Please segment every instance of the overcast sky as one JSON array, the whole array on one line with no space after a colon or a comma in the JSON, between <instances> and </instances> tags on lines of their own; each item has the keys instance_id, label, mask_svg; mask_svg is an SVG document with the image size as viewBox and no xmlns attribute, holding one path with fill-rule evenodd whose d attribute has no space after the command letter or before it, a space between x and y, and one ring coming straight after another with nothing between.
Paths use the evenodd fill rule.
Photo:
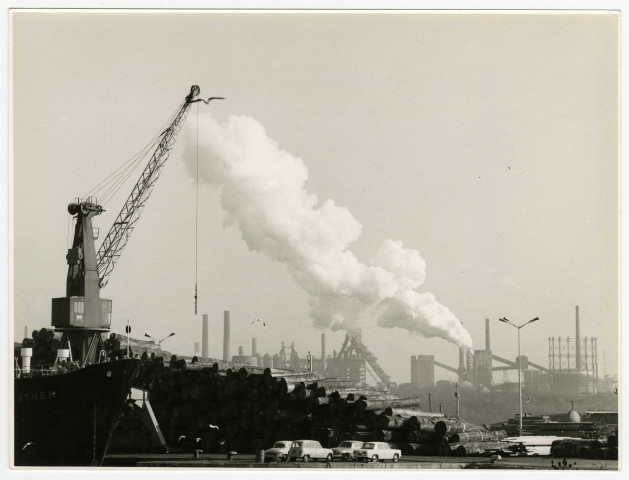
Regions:
<instances>
[{"instance_id":1,"label":"overcast sky","mask_svg":"<svg viewBox=\"0 0 629 480\"><path fill-rule=\"evenodd\" d=\"M300 160L308 173L303 189L317 196L319 208L329 198L362 225L361 235L349 246L357 259L367 264L384 240L393 239L418 252L426 263L425 280L416 290L431 293L461 321L478 349L484 348L485 317L491 319L493 353L512 359L517 353L516 331L496 320L504 315L519 324L537 316L541 320L522 330L522 353L543 366L548 366L548 337L574 337L575 304L581 307L581 336L598 337L599 374L618 371L618 16L611 14L437 14L31 13L13 15L13 154L15 340L22 340L24 331L50 325L50 298L64 296L69 217L65 206L88 191L143 147L158 131L196 83L204 96L225 96L227 100L199 106L199 145L208 145L206 125L224 125L232 116L249 117L283 151ZM196 144L197 106L193 106L166 167L102 296L113 300L113 331L122 332L129 318L135 336L177 334L163 345L176 353L192 354L194 342L200 342L201 312L210 314L210 356L222 357L223 310L231 310L231 354L242 345L248 354L254 336L260 352L278 353L281 341L294 342L299 354L320 353L320 329L313 327L308 295L288 265L250 248L237 223L226 226L221 187L202 182L199 191L199 233L195 232L195 183L189 167ZM396 382L410 382L410 355L434 354L436 360L456 367L458 347L446 340L378 326L375 318L362 318L363 340ZM134 182L95 221L103 239ZM195 238L198 233L199 315L194 316ZM340 348L345 333L327 329L328 353ZM201 147L199 164L211 172L213 157ZM455 378L450 372L436 371L437 378ZM267 325L251 322L259 316Z\"/></svg>"}]
</instances>

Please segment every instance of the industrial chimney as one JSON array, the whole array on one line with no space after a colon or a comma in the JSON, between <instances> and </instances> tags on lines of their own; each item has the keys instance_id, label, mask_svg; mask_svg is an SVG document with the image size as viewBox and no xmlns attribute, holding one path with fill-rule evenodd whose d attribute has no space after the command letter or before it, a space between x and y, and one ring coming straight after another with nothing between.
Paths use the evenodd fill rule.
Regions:
<instances>
[{"instance_id":1,"label":"industrial chimney","mask_svg":"<svg viewBox=\"0 0 629 480\"><path fill-rule=\"evenodd\" d=\"M204 358L209 358L209 350L208 352L209 347L208 343L209 343L208 337L209 333L209 322L207 314L203 314L202 319L202 341L201 356Z\"/></svg>"},{"instance_id":2,"label":"industrial chimney","mask_svg":"<svg viewBox=\"0 0 629 480\"><path fill-rule=\"evenodd\" d=\"M321 354L322 362L321 366L322 372L324 372L326 368L326 339L324 331L321 335Z\"/></svg>"},{"instance_id":3,"label":"industrial chimney","mask_svg":"<svg viewBox=\"0 0 629 480\"><path fill-rule=\"evenodd\" d=\"M458 368L459 372L463 372L465 369L465 352L464 347L459 347L459 361Z\"/></svg>"},{"instance_id":4,"label":"industrial chimney","mask_svg":"<svg viewBox=\"0 0 629 480\"><path fill-rule=\"evenodd\" d=\"M576 355L575 357L576 365L575 365L577 372L581 372L581 347L580 328L579 311L579 307L577 304L576 309Z\"/></svg>"},{"instance_id":5,"label":"industrial chimney","mask_svg":"<svg viewBox=\"0 0 629 480\"><path fill-rule=\"evenodd\" d=\"M223 354L223 361L230 361L230 311L224 311L224 331Z\"/></svg>"},{"instance_id":6,"label":"industrial chimney","mask_svg":"<svg viewBox=\"0 0 629 480\"><path fill-rule=\"evenodd\" d=\"M252 350L251 354L252 356L256 356L257 354L257 341L255 337L253 337L252 340Z\"/></svg>"},{"instance_id":7,"label":"industrial chimney","mask_svg":"<svg viewBox=\"0 0 629 480\"><path fill-rule=\"evenodd\" d=\"M488 351L492 350L491 349L490 342L490 322L489 318L486 318L486 346L485 350Z\"/></svg>"}]
</instances>

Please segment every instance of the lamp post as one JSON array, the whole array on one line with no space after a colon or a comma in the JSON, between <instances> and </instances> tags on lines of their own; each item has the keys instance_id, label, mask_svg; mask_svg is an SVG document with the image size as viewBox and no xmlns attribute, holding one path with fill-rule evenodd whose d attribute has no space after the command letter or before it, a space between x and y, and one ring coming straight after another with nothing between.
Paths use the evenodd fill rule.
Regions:
<instances>
[{"instance_id":1,"label":"lamp post","mask_svg":"<svg viewBox=\"0 0 629 480\"><path fill-rule=\"evenodd\" d=\"M513 323L505 317L499 319L499 321L510 325L517 329L518 351L518 357L517 361L518 365L518 375L519 397L519 435L522 436L523 424L523 417L522 394L521 364L521 360L520 333L520 329L532 322L539 320L539 317L536 317L520 325L517 325Z\"/></svg>"},{"instance_id":2,"label":"lamp post","mask_svg":"<svg viewBox=\"0 0 629 480\"><path fill-rule=\"evenodd\" d=\"M169 338L175 335L174 331L173 333L171 333L167 336L161 339L162 340L157 340L147 333L144 334L144 336L149 338L159 345L160 349L161 347L161 342L162 342L168 338Z\"/></svg>"}]
</instances>

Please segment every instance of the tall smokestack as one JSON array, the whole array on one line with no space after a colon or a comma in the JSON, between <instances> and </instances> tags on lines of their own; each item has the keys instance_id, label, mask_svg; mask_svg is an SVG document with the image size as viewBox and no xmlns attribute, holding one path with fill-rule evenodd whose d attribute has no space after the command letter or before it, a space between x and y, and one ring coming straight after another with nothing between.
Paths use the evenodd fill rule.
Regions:
<instances>
[{"instance_id":1,"label":"tall smokestack","mask_svg":"<svg viewBox=\"0 0 629 480\"><path fill-rule=\"evenodd\" d=\"M202 319L202 341L201 356L204 358L209 358L209 350L208 352L209 347L208 343L209 343L208 337L209 333L209 322L207 314L203 314Z\"/></svg>"},{"instance_id":2,"label":"tall smokestack","mask_svg":"<svg viewBox=\"0 0 629 480\"><path fill-rule=\"evenodd\" d=\"M459 363L458 367L459 371L464 371L465 369L465 351L463 347L459 347Z\"/></svg>"},{"instance_id":3,"label":"tall smokestack","mask_svg":"<svg viewBox=\"0 0 629 480\"><path fill-rule=\"evenodd\" d=\"M488 351L492 350L491 349L490 342L490 322L489 318L486 318L486 346L485 350Z\"/></svg>"},{"instance_id":4,"label":"tall smokestack","mask_svg":"<svg viewBox=\"0 0 629 480\"><path fill-rule=\"evenodd\" d=\"M252 356L256 356L257 354L257 341L255 337L253 337L252 340Z\"/></svg>"},{"instance_id":5,"label":"tall smokestack","mask_svg":"<svg viewBox=\"0 0 629 480\"><path fill-rule=\"evenodd\" d=\"M229 361L230 359L230 311L224 311L224 331L223 354L223 361Z\"/></svg>"},{"instance_id":6,"label":"tall smokestack","mask_svg":"<svg viewBox=\"0 0 629 480\"><path fill-rule=\"evenodd\" d=\"M581 351L580 328L579 311L579 307L577 304L576 309L576 355L575 359L576 363L576 368L577 372L581 372Z\"/></svg>"},{"instance_id":7,"label":"tall smokestack","mask_svg":"<svg viewBox=\"0 0 629 480\"><path fill-rule=\"evenodd\" d=\"M322 367L321 365L322 371L325 371L326 365L326 339L324 331L321 335L321 349Z\"/></svg>"},{"instance_id":8,"label":"tall smokestack","mask_svg":"<svg viewBox=\"0 0 629 480\"><path fill-rule=\"evenodd\" d=\"M24 329L24 338L28 338L28 326L25 326Z\"/></svg>"},{"instance_id":9,"label":"tall smokestack","mask_svg":"<svg viewBox=\"0 0 629 480\"><path fill-rule=\"evenodd\" d=\"M241 357L244 356L244 350L242 346L239 346L238 353L239 351L238 355Z\"/></svg>"}]
</instances>

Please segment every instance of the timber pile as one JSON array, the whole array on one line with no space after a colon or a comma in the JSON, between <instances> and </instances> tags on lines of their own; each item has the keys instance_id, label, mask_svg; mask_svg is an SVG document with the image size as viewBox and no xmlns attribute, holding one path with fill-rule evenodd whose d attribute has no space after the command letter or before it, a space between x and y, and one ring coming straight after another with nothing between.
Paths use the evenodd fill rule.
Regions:
<instances>
[{"instance_id":1,"label":"timber pile","mask_svg":"<svg viewBox=\"0 0 629 480\"><path fill-rule=\"evenodd\" d=\"M411 455L469 456L482 455L488 452L499 452L503 450L504 444L499 441L507 436L506 431L490 431L483 426L462 422L455 418L426 417L417 417L421 423L419 429L409 433L408 437L410 441L405 443L394 442L396 446L402 450L402 454Z\"/></svg>"},{"instance_id":2,"label":"timber pile","mask_svg":"<svg viewBox=\"0 0 629 480\"><path fill-rule=\"evenodd\" d=\"M616 435L611 435L606 438L600 439L582 439L576 438L557 440L552 443L551 448L551 455L554 457L580 458L591 459L607 459L618 460L618 444Z\"/></svg>"},{"instance_id":3,"label":"timber pile","mask_svg":"<svg viewBox=\"0 0 629 480\"><path fill-rule=\"evenodd\" d=\"M144 365L135 386L149 391L149 399L168 445L213 452L226 449L248 452L270 447L277 440L308 438L319 440L324 446L333 447L346 438L366 441L380 439L411 443L431 442L435 435L432 430L422 431L422 426L434 429L434 424L441 417L421 411L418 398L406 399L396 398L372 387L359 387L355 383L321 378L312 373L273 372L269 369L247 368L221 370L217 362L210 365L202 359L190 363L173 355L168 362L154 355L142 354ZM415 451L430 450L418 446Z\"/></svg>"},{"instance_id":4,"label":"timber pile","mask_svg":"<svg viewBox=\"0 0 629 480\"><path fill-rule=\"evenodd\" d=\"M330 449L344 440L386 441L401 449L404 455L471 455L495 446L506 432L491 432L483 427L421 410L418 398L398 398L372 387L360 387L354 383L322 378L307 372L280 372L252 367L221 370L217 362L210 365L206 360L193 359L193 363L173 355L168 362L154 355L142 354L144 365L135 387L148 389L151 404L167 444L172 447L179 445L185 450L201 449L206 452L233 450L241 452L251 452L271 447L276 440L315 439Z\"/></svg>"},{"instance_id":5,"label":"timber pile","mask_svg":"<svg viewBox=\"0 0 629 480\"><path fill-rule=\"evenodd\" d=\"M57 351L60 347L60 335L55 335L54 330L43 328L39 330L33 330L32 334L32 338L24 338L21 344L15 345L15 352L14 357L18 359L18 363L21 367L20 347L32 348L32 353L31 366L34 367L41 365L49 365L55 362L57 355Z\"/></svg>"}]
</instances>

